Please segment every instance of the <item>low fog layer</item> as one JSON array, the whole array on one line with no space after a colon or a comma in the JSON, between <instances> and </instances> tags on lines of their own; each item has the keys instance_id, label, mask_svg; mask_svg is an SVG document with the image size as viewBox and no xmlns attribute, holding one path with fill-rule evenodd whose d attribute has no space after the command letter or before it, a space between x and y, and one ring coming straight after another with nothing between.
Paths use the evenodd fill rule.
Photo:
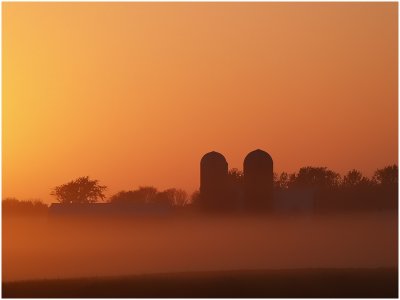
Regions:
<instances>
[{"instance_id":1,"label":"low fog layer","mask_svg":"<svg viewBox=\"0 0 400 300\"><path fill-rule=\"evenodd\" d=\"M61 219L51 219L47 217L22 218L14 217L3 217L3 281L8 281L39 278L56 278L98 276L108 276L132 274L191 271L254 269L329 268L368 268L397 266L397 214L392 212L315 216L216 216L188 216L121 219L117 218Z\"/></svg>"}]
</instances>

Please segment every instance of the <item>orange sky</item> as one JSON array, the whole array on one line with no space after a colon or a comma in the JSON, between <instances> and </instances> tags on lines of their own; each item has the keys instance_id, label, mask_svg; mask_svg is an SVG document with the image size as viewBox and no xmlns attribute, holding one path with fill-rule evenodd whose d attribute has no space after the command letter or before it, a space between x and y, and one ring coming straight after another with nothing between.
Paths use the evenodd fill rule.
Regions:
<instances>
[{"instance_id":1,"label":"orange sky","mask_svg":"<svg viewBox=\"0 0 400 300\"><path fill-rule=\"evenodd\" d=\"M268 151L274 159L275 171L295 171L303 165L326 166L342 173L355 167L370 176L376 168L397 162L398 149L397 58L397 3L3 3L3 197L36 198L51 201L50 188L80 176L90 175L109 187L108 195L123 189L132 189L142 185L153 185L159 188L180 187L191 192L199 186L199 160L204 153L214 150L224 153L230 167L242 168L243 157L256 147Z\"/></svg>"}]
</instances>

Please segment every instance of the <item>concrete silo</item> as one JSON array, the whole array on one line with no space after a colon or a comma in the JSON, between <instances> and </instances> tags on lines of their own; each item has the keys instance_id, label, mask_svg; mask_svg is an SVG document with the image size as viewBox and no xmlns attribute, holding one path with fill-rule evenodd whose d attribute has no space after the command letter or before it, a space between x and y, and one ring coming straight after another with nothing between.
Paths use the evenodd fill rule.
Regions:
<instances>
[{"instance_id":1,"label":"concrete silo","mask_svg":"<svg viewBox=\"0 0 400 300\"><path fill-rule=\"evenodd\" d=\"M213 151L206 154L202 157L200 164L200 200L201 206L205 209L216 210L220 209L224 209L227 205L228 200L227 195L228 164L224 156L217 152Z\"/></svg>"},{"instance_id":2,"label":"concrete silo","mask_svg":"<svg viewBox=\"0 0 400 300\"><path fill-rule=\"evenodd\" d=\"M251 152L245 157L243 169L244 173L244 208L248 210L269 210L273 208L273 161L270 155L265 151L258 149Z\"/></svg>"}]
</instances>

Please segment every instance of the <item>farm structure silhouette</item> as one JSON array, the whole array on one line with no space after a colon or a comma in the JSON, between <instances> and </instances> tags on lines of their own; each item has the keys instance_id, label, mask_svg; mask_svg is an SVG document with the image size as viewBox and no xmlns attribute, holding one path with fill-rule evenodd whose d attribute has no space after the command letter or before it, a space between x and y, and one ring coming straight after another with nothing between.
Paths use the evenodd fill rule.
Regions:
<instances>
[{"instance_id":1,"label":"farm structure silhouette","mask_svg":"<svg viewBox=\"0 0 400 300\"><path fill-rule=\"evenodd\" d=\"M203 156L200 162L200 204L203 209L223 209L230 205L227 198L228 194L228 164L224 156L218 152L212 151Z\"/></svg>"},{"instance_id":2,"label":"farm structure silhouette","mask_svg":"<svg viewBox=\"0 0 400 300\"><path fill-rule=\"evenodd\" d=\"M236 209L249 211L266 210L273 209L273 161L271 156L263 150L258 149L251 152L245 157L243 165L243 186L242 191L233 190L232 185L229 184L228 164L224 156L220 153L213 151L208 153L203 156L200 162L200 206L208 210L217 210Z\"/></svg>"},{"instance_id":3,"label":"farm structure silhouette","mask_svg":"<svg viewBox=\"0 0 400 300\"><path fill-rule=\"evenodd\" d=\"M273 160L267 152L258 149L251 152L245 157L243 165L243 174L239 171L237 180L232 183L232 175L228 169L228 162L222 154L214 151L205 154L200 161L200 187L197 200L194 206L203 211L269 211L274 209L273 184ZM95 203L98 201L91 201L87 203L73 199L51 204L50 211L53 215L88 214L113 214L117 213L132 214L147 214L152 213L161 214L170 213L172 206L156 197L164 195L149 187L144 187L138 190L144 194L137 193L137 201L132 201L134 192L121 192L108 203ZM89 189L96 187L96 196L103 198L102 190L106 187L98 185L97 181L91 181L87 176L55 188L51 195L64 194L63 189L70 185L74 189L83 184ZM150 202L144 200L149 196L155 198Z\"/></svg>"},{"instance_id":4,"label":"farm structure silhouette","mask_svg":"<svg viewBox=\"0 0 400 300\"><path fill-rule=\"evenodd\" d=\"M161 191L151 186L142 186L135 190L121 191L112 196L105 202L97 202L106 198L103 192L107 187L99 184L98 180L92 180L88 177L82 177L54 188L51 195L56 196L59 203L52 203L49 210L53 215L100 214L109 215L120 214L133 215L168 214L174 211L225 212L246 212L291 213L311 214L340 211L371 210L380 210L395 209L397 205L398 190L397 185L397 165L389 166L376 170L372 178L368 179L355 169L350 170L343 178L337 173L325 167L306 167L300 168L299 172L290 174L283 172L279 175L274 172L274 162L270 154L263 150L259 149L247 153L243 161L243 172L235 168L230 169L227 159L221 153L214 151L208 152L200 158L200 179L199 190L194 192L190 198L184 190L172 188ZM14 205L15 200L9 206Z\"/></svg>"}]
</instances>

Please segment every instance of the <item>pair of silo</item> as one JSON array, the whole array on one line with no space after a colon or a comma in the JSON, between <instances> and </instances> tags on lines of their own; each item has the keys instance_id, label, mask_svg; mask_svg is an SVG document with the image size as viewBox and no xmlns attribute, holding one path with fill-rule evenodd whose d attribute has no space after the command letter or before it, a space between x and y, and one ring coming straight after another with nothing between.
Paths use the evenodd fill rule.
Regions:
<instances>
[{"instance_id":1,"label":"pair of silo","mask_svg":"<svg viewBox=\"0 0 400 300\"><path fill-rule=\"evenodd\" d=\"M267 210L272 208L273 196L273 161L271 157L267 152L258 149L251 152L245 157L243 166L244 180L244 197L242 205L243 209L255 211L258 210ZM224 156L217 152L213 151L204 155L200 163L200 194L201 202L204 208L215 209L224 209L232 206L231 199L229 199L228 180L228 164Z\"/></svg>"}]
</instances>

